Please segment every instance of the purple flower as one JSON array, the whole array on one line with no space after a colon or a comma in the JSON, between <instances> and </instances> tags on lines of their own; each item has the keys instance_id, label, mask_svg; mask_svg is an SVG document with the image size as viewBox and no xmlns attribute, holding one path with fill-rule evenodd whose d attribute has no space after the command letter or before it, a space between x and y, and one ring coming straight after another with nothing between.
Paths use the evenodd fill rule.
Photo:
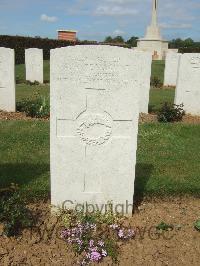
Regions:
<instances>
[{"instance_id":1,"label":"purple flower","mask_svg":"<svg viewBox=\"0 0 200 266\"><path fill-rule=\"evenodd\" d=\"M70 236L71 233L69 229L65 230L64 229L61 233L61 238L65 238Z\"/></svg>"},{"instance_id":2,"label":"purple flower","mask_svg":"<svg viewBox=\"0 0 200 266\"><path fill-rule=\"evenodd\" d=\"M90 254L88 252L86 255L87 260L88 259L90 259Z\"/></svg>"},{"instance_id":3,"label":"purple flower","mask_svg":"<svg viewBox=\"0 0 200 266\"><path fill-rule=\"evenodd\" d=\"M72 228L71 232L73 233L71 234L75 234L76 232L76 228Z\"/></svg>"},{"instance_id":4,"label":"purple flower","mask_svg":"<svg viewBox=\"0 0 200 266\"><path fill-rule=\"evenodd\" d=\"M83 259L81 263L81 265L86 265L87 263L85 259Z\"/></svg>"},{"instance_id":5,"label":"purple flower","mask_svg":"<svg viewBox=\"0 0 200 266\"><path fill-rule=\"evenodd\" d=\"M99 246L103 247L104 245L104 241L100 240L99 239L98 244Z\"/></svg>"},{"instance_id":6,"label":"purple flower","mask_svg":"<svg viewBox=\"0 0 200 266\"><path fill-rule=\"evenodd\" d=\"M89 243L90 248L94 246L94 240L90 240Z\"/></svg>"},{"instance_id":7,"label":"purple flower","mask_svg":"<svg viewBox=\"0 0 200 266\"><path fill-rule=\"evenodd\" d=\"M93 252L97 251L98 249L97 245L96 247L94 247L90 248L90 251Z\"/></svg>"},{"instance_id":8,"label":"purple flower","mask_svg":"<svg viewBox=\"0 0 200 266\"><path fill-rule=\"evenodd\" d=\"M110 228L114 229L114 230L119 228L119 225L115 224L111 224L113 225L110 225Z\"/></svg>"},{"instance_id":9,"label":"purple flower","mask_svg":"<svg viewBox=\"0 0 200 266\"><path fill-rule=\"evenodd\" d=\"M90 228L92 229L96 229L96 224L90 224Z\"/></svg>"},{"instance_id":10,"label":"purple flower","mask_svg":"<svg viewBox=\"0 0 200 266\"><path fill-rule=\"evenodd\" d=\"M118 232L118 234L119 238L123 238L124 236L124 232L121 228Z\"/></svg>"},{"instance_id":11,"label":"purple flower","mask_svg":"<svg viewBox=\"0 0 200 266\"><path fill-rule=\"evenodd\" d=\"M105 257L107 256L107 251L103 249L102 250L102 256Z\"/></svg>"},{"instance_id":12,"label":"purple flower","mask_svg":"<svg viewBox=\"0 0 200 266\"><path fill-rule=\"evenodd\" d=\"M80 244L80 247L83 243L84 242L80 239L76 239L78 240L76 241L79 246Z\"/></svg>"},{"instance_id":13,"label":"purple flower","mask_svg":"<svg viewBox=\"0 0 200 266\"><path fill-rule=\"evenodd\" d=\"M73 241L71 239L68 239L67 241L70 245Z\"/></svg>"},{"instance_id":14,"label":"purple flower","mask_svg":"<svg viewBox=\"0 0 200 266\"><path fill-rule=\"evenodd\" d=\"M77 226L78 228L82 228L84 226L80 223L78 223Z\"/></svg>"},{"instance_id":15,"label":"purple flower","mask_svg":"<svg viewBox=\"0 0 200 266\"><path fill-rule=\"evenodd\" d=\"M94 251L91 253L90 260L93 261L97 262L101 260L101 258L102 258L100 253L96 251Z\"/></svg>"},{"instance_id":16,"label":"purple flower","mask_svg":"<svg viewBox=\"0 0 200 266\"><path fill-rule=\"evenodd\" d=\"M128 235L127 233L128 238L131 238L135 236L135 231L131 229L128 229Z\"/></svg>"},{"instance_id":17,"label":"purple flower","mask_svg":"<svg viewBox=\"0 0 200 266\"><path fill-rule=\"evenodd\" d=\"M134 235L135 237L135 233L134 230L130 229L129 229L125 231L124 229L120 229L118 232L118 237L125 240L132 238Z\"/></svg>"}]
</instances>

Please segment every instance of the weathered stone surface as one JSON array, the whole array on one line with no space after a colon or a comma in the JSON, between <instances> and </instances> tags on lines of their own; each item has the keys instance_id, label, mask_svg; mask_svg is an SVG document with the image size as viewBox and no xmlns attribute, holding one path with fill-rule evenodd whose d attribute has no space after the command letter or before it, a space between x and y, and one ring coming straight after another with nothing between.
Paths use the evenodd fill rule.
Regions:
<instances>
[{"instance_id":1,"label":"weathered stone surface","mask_svg":"<svg viewBox=\"0 0 200 266\"><path fill-rule=\"evenodd\" d=\"M25 56L26 74L26 80L31 82L38 81L39 83L43 83L43 50L41 49L35 48L25 49Z\"/></svg>"},{"instance_id":2,"label":"weathered stone surface","mask_svg":"<svg viewBox=\"0 0 200 266\"><path fill-rule=\"evenodd\" d=\"M0 47L0 110L11 112L15 112L16 107L15 92L15 61L14 50L12 49Z\"/></svg>"},{"instance_id":3,"label":"weathered stone surface","mask_svg":"<svg viewBox=\"0 0 200 266\"><path fill-rule=\"evenodd\" d=\"M150 89L151 73L152 57L151 53L147 52L135 51L133 52L139 53L140 57L142 61L141 61L142 63L137 67L140 67L140 77L139 79L141 83L140 86L139 94L140 98L139 103L139 109L140 113L148 113L149 97Z\"/></svg>"},{"instance_id":4,"label":"weathered stone surface","mask_svg":"<svg viewBox=\"0 0 200 266\"><path fill-rule=\"evenodd\" d=\"M178 68L180 56L180 54L172 52L168 52L170 53L167 53L165 64L164 81L164 86L176 86L177 78Z\"/></svg>"},{"instance_id":5,"label":"weathered stone surface","mask_svg":"<svg viewBox=\"0 0 200 266\"><path fill-rule=\"evenodd\" d=\"M74 207L77 203L86 204L97 204L100 209L111 200L114 205L123 204L126 209L126 201L132 204L134 191L134 187L137 141L139 108L138 103L140 82L139 77L142 61L141 56L128 49L106 46L77 46L57 49L51 51L51 199L53 205L60 206L65 200L68 207ZM131 213L131 208L127 211Z\"/></svg>"},{"instance_id":6,"label":"weathered stone surface","mask_svg":"<svg viewBox=\"0 0 200 266\"><path fill-rule=\"evenodd\" d=\"M180 60L178 75L177 81L177 85L175 97L175 104L179 104L183 103L184 105L184 110L188 113L195 115L200 115L200 54L196 53L197 54L193 53L194 54L185 54L181 55Z\"/></svg>"}]
</instances>

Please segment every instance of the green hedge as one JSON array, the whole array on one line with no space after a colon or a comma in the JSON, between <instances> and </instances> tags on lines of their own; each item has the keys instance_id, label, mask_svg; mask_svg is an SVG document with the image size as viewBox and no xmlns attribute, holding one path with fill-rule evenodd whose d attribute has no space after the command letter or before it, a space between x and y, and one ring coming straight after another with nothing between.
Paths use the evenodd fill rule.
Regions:
<instances>
[{"instance_id":1,"label":"green hedge","mask_svg":"<svg viewBox=\"0 0 200 266\"><path fill-rule=\"evenodd\" d=\"M200 47L193 47L189 48L179 48L179 52L182 53L200 53Z\"/></svg>"},{"instance_id":2,"label":"green hedge","mask_svg":"<svg viewBox=\"0 0 200 266\"><path fill-rule=\"evenodd\" d=\"M36 37L35 38L31 37L15 36L0 35L0 47L4 47L11 48L15 50L15 58L16 64L24 64L25 60L25 49L32 48L38 48L43 49L44 59L45 60L49 60L50 56L50 50L56 48L78 44L78 45L103 44L107 44L105 43L98 43L95 41L77 41L76 43L68 41L65 41L53 39L44 38ZM128 45L124 44L110 44L108 45L119 46L128 47Z\"/></svg>"},{"instance_id":3,"label":"green hedge","mask_svg":"<svg viewBox=\"0 0 200 266\"><path fill-rule=\"evenodd\" d=\"M24 64L25 60L25 49L30 48L38 48L43 49L44 56L44 60L49 60L50 56L50 50L56 48L67 46L74 45L74 43L69 41L63 41L54 39L50 39L46 38L46 39L38 37L34 38L30 37L14 36L0 35L0 47L4 47L11 48L15 50L16 64ZM78 42L77 40L76 44L94 44L97 42L88 42L86 41L82 42Z\"/></svg>"}]
</instances>

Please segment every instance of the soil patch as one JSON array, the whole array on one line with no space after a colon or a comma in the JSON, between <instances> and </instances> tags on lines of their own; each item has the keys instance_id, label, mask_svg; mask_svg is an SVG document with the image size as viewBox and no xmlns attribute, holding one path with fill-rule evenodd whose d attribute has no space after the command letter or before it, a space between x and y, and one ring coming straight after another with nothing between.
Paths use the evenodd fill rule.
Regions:
<instances>
[{"instance_id":1,"label":"soil patch","mask_svg":"<svg viewBox=\"0 0 200 266\"><path fill-rule=\"evenodd\" d=\"M147 114L141 113L140 115L139 122L142 123L153 123L158 122L157 117L157 115L155 114ZM182 122L178 122L176 123L192 124L200 124L200 116L185 115Z\"/></svg>"},{"instance_id":2,"label":"soil patch","mask_svg":"<svg viewBox=\"0 0 200 266\"><path fill-rule=\"evenodd\" d=\"M157 115L155 114L150 114L140 113L139 119L139 123L154 123L158 122L157 117Z\"/></svg>"},{"instance_id":3,"label":"soil patch","mask_svg":"<svg viewBox=\"0 0 200 266\"><path fill-rule=\"evenodd\" d=\"M196 116L186 115L183 117L183 123L192 124L200 124L200 116Z\"/></svg>"},{"instance_id":4,"label":"soil patch","mask_svg":"<svg viewBox=\"0 0 200 266\"><path fill-rule=\"evenodd\" d=\"M135 239L121 246L119 265L127 266L134 265L148 266L161 265L191 265L195 266L199 265L200 251L200 232L195 230L193 224L200 216L200 199L188 198L180 199L176 199L143 201L136 212L133 217L127 218L126 223L131 225L137 231ZM36 266L41 265L46 265L50 266L61 265L67 266L76 265L77 259L63 240L59 239L59 234L60 230L58 217L51 217L49 203L41 203L30 207L40 216L37 226L32 230L25 230L22 236L17 238L8 238L4 236L0 236L0 265L32 265ZM168 232L160 233L156 231L155 226L162 222L174 225L174 229ZM113 265L109 258L99 265Z\"/></svg>"},{"instance_id":5,"label":"soil patch","mask_svg":"<svg viewBox=\"0 0 200 266\"><path fill-rule=\"evenodd\" d=\"M29 120L42 121L49 121L49 118L34 118L26 116L26 114L21 112L6 112L0 111L0 120L26 120L31 121ZM141 113L139 119L139 123L154 123L158 122L156 114L149 114ZM187 115L183 117L183 119L182 123L191 124L200 124L200 116L195 116Z\"/></svg>"},{"instance_id":6,"label":"soil patch","mask_svg":"<svg viewBox=\"0 0 200 266\"><path fill-rule=\"evenodd\" d=\"M32 120L36 120L39 121L37 120L44 121L49 120L49 118L34 118L26 116L26 114L22 112L6 112L0 111L0 120L30 120L28 121Z\"/></svg>"}]
</instances>

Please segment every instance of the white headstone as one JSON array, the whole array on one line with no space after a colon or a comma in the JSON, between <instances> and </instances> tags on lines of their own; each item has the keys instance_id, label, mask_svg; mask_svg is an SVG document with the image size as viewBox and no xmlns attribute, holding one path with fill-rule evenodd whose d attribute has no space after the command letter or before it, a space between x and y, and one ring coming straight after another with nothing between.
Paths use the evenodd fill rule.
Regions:
<instances>
[{"instance_id":1,"label":"white headstone","mask_svg":"<svg viewBox=\"0 0 200 266\"><path fill-rule=\"evenodd\" d=\"M164 86L176 86L177 78L178 68L179 64L180 54L172 52L168 52L166 56L165 66L164 79Z\"/></svg>"},{"instance_id":2,"label":"white headstone","mask_svg":"<svg viewBox=\"0 0 200 266\"><path fill-rule=\"evenodd\" d=\"M181 55L180 60L178 75L176 92L175 97L175 104L179 104L183 103L184 105L184 110L188 113L195 115L200 115L200 54L196 53L197 54L193 53L194 54L185 54Z\"/></svg>"},{"instance_id":3,"label":"white headstone","mask_svg":"<svg viewBox=\"0 0 200 266\"><path fill-rule=\"evenodd\" d=\"M127 203L132 204L133 200L137 143L138 123L139 112L138 107L138 73L140 68L141 60L132 50L117 47L103 46L76 46L56 49L51 51L51 197L52 205L61 206L63 202L68 201L69 207L73 207L77 204L97 204L99 209L110 201L115 205ZM127 212L131 212L130 207Z\"/></svg>"},{"instance_id":4,"label":"white headstone","mask_svg":"<svg viewBox=\"0 0 200 266\"><path fill-rule=\"evenodd\" d=\"M152 57L151 53L147 52L137 51L133 51L140 54L140 59L141 57L142 62L139 67L140 67L140 77L141 75L140 82L141 82L140 85L139 93L140 97L139 104L139 112L142 113L148 113L149 97L150 92L151 74Z\"/></svg>"},{"instance_id":5,"label":"white headstone","mask_svg":"<svg viewBox=\"0 0 200 266\"><path fill-rule=\"evenodd\" d=\"M29 81L33 82L38 81L39 83L43 83L43 50L41 49L35 48L25 49L25 56L26 74L26 80Z\"/></svg>"},{"instance_id":6,"label":"white headstone","mask_svg":"<svg viewBox=\"0 0 200 266\"><path fill-rule=\"evenodd\" d=\"M0 47L0 110L11 112L15 112L16 108L15 91L15 61L14 50L12 49Z\"/></svg>"}]
</instances>

